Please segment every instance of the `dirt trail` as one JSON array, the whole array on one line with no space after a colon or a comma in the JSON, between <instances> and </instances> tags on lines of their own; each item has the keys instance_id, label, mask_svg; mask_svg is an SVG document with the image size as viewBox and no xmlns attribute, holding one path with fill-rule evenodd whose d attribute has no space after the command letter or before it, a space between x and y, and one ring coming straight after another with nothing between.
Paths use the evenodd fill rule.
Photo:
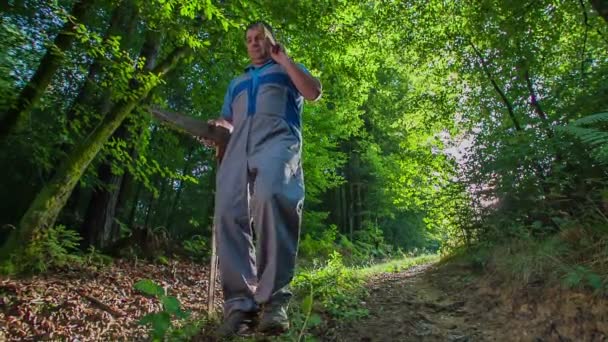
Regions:
<instances>
[{"instance_id":1,"label":"dirt trail","mask_svg":"<svg viewBox=\"0 0 608 342\"><path fill-rule=\"evenodd\" d=\"M608 341L608 300L589 293L543 287L539 285L516 290L508 288L504 283L488 277L474 276L472 271L459 266L438 267L424 264L399 273L385 273L372 278L369 283L370 295L365 304L370 313L367 318L339 329L331 340L344 341L534 341Z\"/></svg>"}]
</instances>

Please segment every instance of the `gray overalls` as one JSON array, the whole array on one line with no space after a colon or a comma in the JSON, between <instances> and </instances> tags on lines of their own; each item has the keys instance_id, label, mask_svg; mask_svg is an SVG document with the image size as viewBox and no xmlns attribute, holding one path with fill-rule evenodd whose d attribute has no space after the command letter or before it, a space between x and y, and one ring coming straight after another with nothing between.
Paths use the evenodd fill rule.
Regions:
<instances>
[{"instance_id":1,"label":"gray overalls","mask_svg":"<svg viewBox=\"0 0 608 342\"><path fill-rule=\"evenodd\" d=\"M234 129L216 178L215 218L220 268L224 297L224 316L235 310L252 311L257 309L258 304L288 300L291 295L287 287L293 277L298 243L304 194L303 176L301 162L301 117L303 98L292 83L284 68L271 60L261 67L248 66L245 73L232 81L224 99L222 117L233 123ZM251 222L255 230L256 246L254 250Z\"/></svg>"}]
</instances>

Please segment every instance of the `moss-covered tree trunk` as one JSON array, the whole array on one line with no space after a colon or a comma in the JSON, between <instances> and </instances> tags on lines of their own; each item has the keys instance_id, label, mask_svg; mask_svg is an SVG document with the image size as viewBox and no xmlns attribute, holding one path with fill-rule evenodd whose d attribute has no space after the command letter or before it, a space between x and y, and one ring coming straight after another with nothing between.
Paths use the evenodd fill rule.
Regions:
<instances>
[{"instance_id":1,"label":"moss-covered tree trunk","mask_svg":"<svg viewBox=\"0 0 608 342\"><path fill-rule=\"evenodd\" d=\"M106 160L99 165L97 172L98 177L101 184L93 192L87 213L82 228L84 246L91 245L104 250L120 237L114 236L118 231L112 229L115 221L119 194L124 177L124 173L120 175L111 173L111 160ZM149 31L146 36L146 40L141 50L140 56L145 59L144 71L149 72L154 68L160 50L161 40L161 35L156 32ZM129 130L127 122L123 122L113 135L113 139L128 141L130 137ZM102 103L110 101L108 95L108 101L102 101L101 108L102 112L107 105Z\"/></svg>"},{"instance_id":2,"label":"moss-covered tree trunk","mask_svg":"<svg viewBox=\"0 0 608 342\"><path fill-rule=\"evenodd\" d=\"M68 123L76 119L81 112L95 111L103 115L108 114L102 108L110 109L111 103L110 89L106 89L102 95L98 94L99 86L98 81L103 73L103 58L99 57L90 66L86 79L66 116ZM113 37L120 37L120 49L124 51L134 51L138 49L135 43L139 35L136 32L138 11L132 0L124 0L113 11L104 39L108 40ZM82 206L85 210L82 215L84 217L83 221L78 222L72 219L72 224L80 228L80 232L83 237L83 247L93 244L98 247L94 242L92 231L88 229L91 224L90 210L98 210L92 203L98 203L98 195L105 192L103 187L99 187L93 190L91 198L85 197L84 193L78 183L71 195L66 207L63 211L66 217L78 217L78 205ZM114 176L110 173L108 178L99 180L102 184L106 184L110 187L120 187L121 177ZM67 143L60 147L63 151L68 152L69 145ZM89 202L83 206L79 203L85 200ZM97 174L108 174L98 170ZM108 211L113 212L114 208L108 208ZM98 217L93 220L100 221ZM100 212L93 215L101 215ZM84 128L83 133L88 129ZM118 199L114 199L115 204Z\"/></svg>"},{"instance_id":3,"label":"moss-covered tree trunk","mask_svg":"<svg viewBox=\"0 0 608 342\"><path fill-rule=\"evenodd\" d=\"M90 163L101 149L103 145L112 135L131 111L135 108L140 99L145 97L151 89L141 89L142 96L138 99L118 103L85 140L78 144L59 167L53 177L40 192L20 221L18 228L9 238L0 251L0 258L5 258L22 244L28 243L37 229L45 229L53 225L59 213L65 204L72 190ZM153 73L163 77L176 63L188 53L189 47L178 47L167 58L154 69Z\"/></svg>"},{"instance_id":4,"label":"moss-covered tree trunk","mask_svg":"<svg viewBox=\"0 0 608 342\"><path fill-rule=\"evenodd\" d=\"M55 39L53 45L49 47L46 53L41 60L40 65L31 79L18 96L15 102L11 107L4 115L0 117L0 142L4 140L11 132L20 127L22 122L37 104L51 82L52 78L59 68L63 60L64 53L70 46L75 37L75 31L76 25L73 21L68 20L63 27ZM78 0L73 4L71 15L77 22L82 22L95 2L91 1Z\"/></svg>"},{"instance_id":5,"label":"moss-covered tree trunk","mask_svg":"<svg viewBox=\"0 0 608 342\"><path fill-rule=\"evenodd\" d=\"M137 37L135 33L136 29L138 12L132 0L127 1L125 0L114 10L110 19L110 23L104 37L107 40L115 36L120 36L120 49L126 51L137 51L138 47L132 48ZM82 86L67 115L68 122L76 117L78 112L87 106L93 106L99 103L94 99L100 97L95 95L98 89L97 79L102 74L103 68L103 58L100 57L94 60L90 66L84 83ZM102 101L109 101L110 97L109 91L106 91L101 97Z\"/></svg>"}]
</instances>

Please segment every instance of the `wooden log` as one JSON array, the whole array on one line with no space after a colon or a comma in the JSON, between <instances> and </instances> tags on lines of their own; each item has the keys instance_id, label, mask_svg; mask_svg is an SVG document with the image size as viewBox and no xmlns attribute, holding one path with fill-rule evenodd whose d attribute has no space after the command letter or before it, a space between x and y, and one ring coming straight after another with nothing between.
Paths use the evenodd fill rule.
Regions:
<instances>
[{"instance_id":1,"label":"wooden log","mask_svg":"<svg viewBox=\"0 0 608 342\"><path fill-rule=\"evenodd\" d=\"M215 292L215 288L217 276L218 258L217 254L216 239L216 235L215 224L212 227L212 236L211 240L212 248L210 264L209 282L208 295L208 303L207 310L210 315L214 312Z\"/></svg>"}]
</instances>

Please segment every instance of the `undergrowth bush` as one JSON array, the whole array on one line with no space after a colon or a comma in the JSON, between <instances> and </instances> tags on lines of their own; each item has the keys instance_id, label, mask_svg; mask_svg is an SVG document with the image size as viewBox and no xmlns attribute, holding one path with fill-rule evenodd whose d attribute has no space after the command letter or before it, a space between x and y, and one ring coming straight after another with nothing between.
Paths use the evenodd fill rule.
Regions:
<instances>
[{"instance_id":1,"label":"undergrowth bush","mask_svg":"<svg viewBox=\"0 0 608 342\"><path fill-rule=\"evenodd\" d=\"M143 279L134 284L134 288L144 295L156 298L162 305L162 310L157 312L150 313L140 318L139 324L148 326L152 341L189 341L200 332L201 328L206 322L199 319L190 319L191 315L189 311L184 311L179 300L173 296L168 296L164 288L153 281L148 279Z\"/></svg>"},{"instance_id":2,"label":"undergrowth bush","mask_svg":"<svg viewBox=\"0 0 608 342\"><path fill-rule=\"evenodd\" d=\"M541 281L576 288L586 288L603 293L608 293L608 219L596 214L595 218L584 218L585 224L575 220L562 220L559 232L546 237L521 236L508 242L495 245L488 244L476 250L472 258L477 264L482 263L485 268L503 274L504 278L516 283L525 284L532 282Z\"/></svg>"},{"instance_id":3,"label":"undergrowth bush","mask_svg":"<svg viewBox=\"0 0 608 342\"><path fill-rule=\"evenodd\" d=\"M353 270L346 267L340 254L334 251L325 265L315 267L309 270L302 270L297 274L292 283L296 295L304 297L312 287L314 294L313 298L317 304L316 309L326 313L337 319L346 320L358 318L367 315L367 310L360 308L360 300L365 296L366 291L363 285L363 279Z\"/></svg>"},{"instance_id":4,"label":"undergrowth bush","mask_svg":"<svg viewBox=\"0 0 608 342\"><path fill-rule=\"evenodd\" d=\"M323 231L317 238L308 233L301 239L299 247L299 257L305 264L309 263L313 265L317 264L331 258L334 252L338 251L341 256L343 262L347 265L369 265L375 262L389 258L402 253L391 245L385 242L382 230L376 227L368 227L354 233L352 241L345 235L339 233L336 225L330 225L327 230Z\"/></svg>"},{"instance_id":5,"label":"undergrowth bush","mask_svg":"<svg viewBox=\"0 0 608 342\"><path fill-rule=\"evenodd\" d=\"M83 259L77 252L81 238L77 232L68 229L62 225L59 225L46 229L37 230L29 245L23 250L12 256L3 266L2 272L7 274L24 273L41 273L53 268L62 267L69 265L82 263Z\"/></svg>"},{"instance_id":6,"label":"undergrowth bush","mask_svg":"<svg viewBox=\"0 0 608 342\"><path fill-rule=\"evenodd\" d=\"M31 241L24 250L12 255L9 259L5 261L0 268L0 273L7 274L30 274L43 273L53 269L76 266L95 267L93 268L103 267L112 263L112 258L91 247L84 253L79 249L81 237L76 231L67 228L63 225L58 225L51 228L37 231Z\"/></svg>"},{"instance_id":7,"label":"undergrowth bush","mask_svg":"<svg viewBox=\"0 0 608 342\"><path fill-rule=\"evenodd\" d=\"M184 249L190 258L196 261L199 261L203 260L209 256L209 251L207 239L200 235L193 235L190 239L186 240L182 243Z\"/></svg>"}]
</instances>

